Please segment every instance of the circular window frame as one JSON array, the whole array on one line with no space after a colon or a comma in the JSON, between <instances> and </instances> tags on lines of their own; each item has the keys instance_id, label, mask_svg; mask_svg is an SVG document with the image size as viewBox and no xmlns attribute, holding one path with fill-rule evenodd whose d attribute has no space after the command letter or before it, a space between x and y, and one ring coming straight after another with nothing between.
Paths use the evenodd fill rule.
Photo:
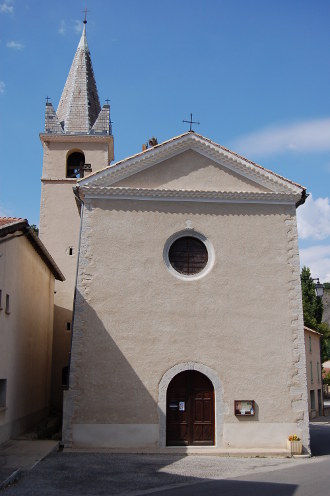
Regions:
<instances>
[{"instance_id":1,"label":"circular window frame","mask_svg":"<svg viewBox=\"0 0 330 496\"><path fill-rule=\"evenodd\" d=\"M174 234L168 238L165 244L163 252L163 258L166 266L168 270L172 275L178 279L186 281L194 281L202 278L210 272L213 267L215 258L213 246L209 239L201 233L189 230L184 230ZM169 251L173 243L177 240L186 237L194 237L199 240L205 245L208 255L208 260L204 268L198 273L189 275L178 272L172 265L169 258Z\"/></svg>"}]
</instances>

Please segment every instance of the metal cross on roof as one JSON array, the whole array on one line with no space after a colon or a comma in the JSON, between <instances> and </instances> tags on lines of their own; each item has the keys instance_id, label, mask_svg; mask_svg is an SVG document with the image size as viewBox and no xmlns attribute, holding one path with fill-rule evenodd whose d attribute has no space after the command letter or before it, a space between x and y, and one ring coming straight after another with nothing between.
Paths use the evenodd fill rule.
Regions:
<instances>
[{"instance_id":1,"label":"metal cross on roof","mask_svg":"<svg viewBox=\"0 0 330 496\"><path fill-rule=\"evenodd\" d=\"M196 121L193 121L192 118L192 112L190 115L190 121L185 120L181 121L184 123L188 123L190 124L190 128L189 131L192 132L193 132L192 128L192 124L198 124L199 126L200 122Z\"/></svg>"},{"instance_id":2,"label":"metal cross on roof","mask_svg":"<svg viewBox=\"0 0 330 496\"><path fill-rule=\"evenodd\" d=\"M106 98L108 99L105 100L108 105L110 101L110 100L111 99Z\"/></svg>"},{"instance_id":3,"label":"metal cross on roof","mask_svg":"<svg viewBox=\"0 0 330 496\"><path fill-rule=\"evenodd\" d=\"M91 12L86 8L82 11L85 15L83 23L86 24L87 24L87 12Z\"/></svg>"},{"instance_id":4,"label":"metal cross on roof","mask_svg":"<svg viewBox=\"0 0 330 496\"><path fill-rule=\"evenodd\" d=\"M51 99L51 98L47 96L45 99L46 99L46 103L48 104L50 99Z\"/></svg>"}]
</instances>

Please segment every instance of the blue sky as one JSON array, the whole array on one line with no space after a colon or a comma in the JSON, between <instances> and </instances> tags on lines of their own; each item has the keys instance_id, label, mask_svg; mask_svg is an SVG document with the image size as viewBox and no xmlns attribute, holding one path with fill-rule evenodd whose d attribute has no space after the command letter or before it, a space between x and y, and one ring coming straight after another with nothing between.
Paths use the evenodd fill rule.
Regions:
<instances>
[{"instance_id":1,"label":"blue sky","mask_svg":"<svg viewBox=\"0 0 330 496\"><path fill-rule=\"evenodd\" d=\"M38 135L43 131L45 98L48 94L56 109L81 33L84 8L89 8L87 33L101 104L110 99L115 145L115 159L119 160L137 152L148 138L155 135L160 143L187 130L181 120L189 118L190 112L201 124L194 129L207 137L286 177L307 187L310 196L305 205L298 209L301 262L311 267L313 276L330 282L330 0L280 0L162 0L55 0L0 0L0 215L27 217L30 223L39 223L40 181L42 166L42 149Z\"/></svg>"}]
</instances>

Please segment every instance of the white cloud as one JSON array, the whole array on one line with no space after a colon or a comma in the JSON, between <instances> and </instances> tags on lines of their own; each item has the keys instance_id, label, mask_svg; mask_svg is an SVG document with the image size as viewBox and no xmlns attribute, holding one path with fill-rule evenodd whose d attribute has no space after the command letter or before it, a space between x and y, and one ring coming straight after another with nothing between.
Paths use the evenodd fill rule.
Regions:
<instances>
[{"instance_id":1,"label":"white cloud","mask_svg":"<svg viewBox=\"0 0 330 496\"><path fill-rule=\"evenodd\" d=\"M311 194L304 204L298 208L297 213L298 231L300 239L309 239L322 240L330 236L330 198L318 198L314 200Z\"/></svg>"},{"instance_id":2,"label":"white cloud","mask_svg":"<svg viewBox=\"0 0 330 496\"><path fill-rule=\"evenodd\" d=\"M301 267L306 266L310 268L312 276L314 278L318 277L321 282L330 282L330 245L316 245L311 247L300 250L300 257Z\"/></svg>"},{"instance_id":3,"label":"white cloud","mask_svg":"<svg viewBox=\"0 0 330 496\"><path fill-rule=\"evenodd\" d=\"M326 151L330 150L330 118L326 118L288 124L281 126L271 126L256 132L240 137L234 141L232 148L241 152L247 155L259 154L266 155L277 152L284 152L288 151L297 152Z\"/></svg>"},{"instance_id":4,"label":"white cloud","mask_svg":"<svg viewBox=\"0 0 330 496\"><path fill-rule=\"evenodd\" d=\"M81 34L83 26L83 23L79 20L75 20L74 27L74 29L75 33L80 34Z\"/></svg>"},{"instance_id":5,"label":"white cloud","mask_svg":"<svg viewBox=\"0 0 330 496\"><path fill-rule=\"evenodd\" d=\"M72 30L77 34L81 34L83 26L83 23L79 20L71 21L68 23L63 19L62 19L59 26L58 33L61 35L65 35L68 29Z\"/></svg>"},{"instance_id":6,"label":"white cloud","mask_svg":"<svg viewBox=\"0 0 330 496\"><path fill-rule=\"evenodd\" d=\"M5 85L4 81L0 81L0 94L5 92Z\"/></svg>"},{"instance_id":7,"label":"white cloud","mask_svg":"<svg viewBox=\"0 0 330 496\"><path fill-rule=\"evenodd\" d=\"M0 4L0 13L11 14L14 12L14 8L11 0L4 0L4 2Z\"/></svg>"},{"instance_id":8,"label":"white cloud","mask_svg":"<svg viewBox=\"0 0 330 496\"><path fill-rule=\"evenodd\" d=\"M6 47L12 49L17 50L21 50L25 48L25 47L22 43L15 41L11 41L6 43Z\"/></svg>"},{"instance_id":9,"label":"white cloud","mask_svg":"<svg viewBox=\"0 0 330 496\"><path fill-rule=\"evenodd\" d=\"M66 31L66 25L65 20L61 20L60 23L60 25L58 31L59 34L64 35Z\"/></svg>"}]
</instances>

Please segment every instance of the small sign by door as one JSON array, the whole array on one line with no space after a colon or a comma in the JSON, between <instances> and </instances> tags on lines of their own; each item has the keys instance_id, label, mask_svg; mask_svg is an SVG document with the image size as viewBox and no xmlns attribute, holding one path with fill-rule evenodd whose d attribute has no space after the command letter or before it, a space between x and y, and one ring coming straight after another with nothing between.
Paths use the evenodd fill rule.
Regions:
<instances>
[{"instance_id":1,"label":"small sign by door","mask_svg":"<svg viewBox=\"0 0 330 496\"><path fill-rule=\"evenodd\" d=\"M185 403L184 401L180 401L179 404L179 411L185 411Z\"/></svg>"}]
</instances>

